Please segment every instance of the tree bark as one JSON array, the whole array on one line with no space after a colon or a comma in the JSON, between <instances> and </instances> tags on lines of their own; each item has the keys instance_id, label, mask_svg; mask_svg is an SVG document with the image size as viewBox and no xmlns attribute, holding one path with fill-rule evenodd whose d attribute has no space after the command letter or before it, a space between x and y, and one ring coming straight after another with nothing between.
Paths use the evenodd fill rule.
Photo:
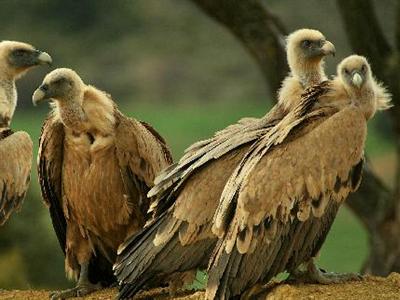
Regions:
<instances>
[{"instance_id":1,"label":"tree bark","mask_svg":"<svg viewBox=\"0 0 400 300\"><path fill-rule=\"evenodd\" d=\"M272 96L272 100L276 98L275 91L280 88L281 82L288 72L288 67L286 62L285 45L284 37L287 33L285 28L278 18L273 15L257 0L191 0L209 16L227 28L243 45L256 61L270 89Z\"/></svg>"}]
</instances>

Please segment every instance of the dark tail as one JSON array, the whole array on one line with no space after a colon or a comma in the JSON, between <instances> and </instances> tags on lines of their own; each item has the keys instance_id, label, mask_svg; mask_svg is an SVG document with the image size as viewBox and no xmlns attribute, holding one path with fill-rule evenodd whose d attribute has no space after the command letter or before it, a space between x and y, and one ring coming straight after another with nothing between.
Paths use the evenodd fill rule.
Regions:
<instances>
[{"instance_id":1,"label":"dark tail","mask_svg":"<svg viewBox=\"0 0 400 300\"><path fill-rule=\"evenodd\" d=\"M117 260L114 266L114 270L120 284L120 289L118 299L128 299L134 295L144 287L149 282L159 275L166 276L173 273L191 270L197 267L201 267L206 262L215 243L215 240L209 239L203 240L186 246L182 246L179 239L179 231L181 227L181 221L177 220L170 214L164 213L151 224L121 246ZM171 222L176 222L176 226L169 227L168 236L169 238L159 245L155 246L153 242L159 230L165 228L171 224Z\"/></svg>"},{"instance_id":2,"label":"dark tail","mask_svg":"<svg viewBox=\"0 0 400 300\"><path fill-rule=\"evenodd\" d=\"M113 268L115 276L116 276L120 285L120 289L118 299L128 299L138 292L144 285L148 276L144 276L144 274L148 274L147 270L150 268L158 253L162 252L163 246L161 245L156 247L153 243L155 237L158 229L166 217L166 213L154 222L126 241L121 245L118 251L118 256Z\"/></svg>"},{"instance_id":3,"label":"dark tail","mask_svg":"<svg viewBox=\"0 0 400 300\"><path fill-rule=\"evenodd\" d=\"M237 252L236 248L235 246L231 253L227 253L225 250L225 244L221 239L216 247L215 247L213 255L210 259L209 266L209 276L207 286L206 295L205 299L209 300L213 299L217 299L221 300L230 299L234 296L233 292L230 287L231 285L232 278L237 278L239 269L242 259L242 255Z\"/></svg>"}]
</instances>

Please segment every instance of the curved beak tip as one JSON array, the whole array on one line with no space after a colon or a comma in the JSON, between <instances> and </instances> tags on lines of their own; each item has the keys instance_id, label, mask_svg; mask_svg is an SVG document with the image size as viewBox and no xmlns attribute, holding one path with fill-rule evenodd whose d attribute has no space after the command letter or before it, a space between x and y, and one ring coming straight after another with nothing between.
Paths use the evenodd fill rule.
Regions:
<instances>
[{"instance_id":1,"label":"curved beak tip","mask_svg":"<svg viewBox=\"0 0 400 300\"><path fill-rule=\"evenodd\" d=\"M46 52L41 52L38 57L38 60L40 64L50 64L48 65L52 64L52 57Z\"/></svg>"},{"instance_id":2,"label":"curved beak tip","mask_svg":"<svg viewBox=\"0 0 400 300\"><path fill-rule=\"evenodd\" d=\"M328 41L326 41L326 42L322 48L325 55L330 55L335 56L336 52L336 50L334 44Z\"/></svg>"},{"instance_id":3,"label":"curved beak tip","mask_svg":"<svg viewBox=\"0 0 400 300\"><path fill-rule=\"evenodd\" d=\"M38 106L36 105L45 98L45 93L40 89L36 89L32 97L32 102L34 106Z\"/></svg>"},{"instance_id":4,"label":"curved beak tip","mask_svg":"<svg viewBox=\"0 0 400 300\"><path fill-rule=\"evenodd\" d=\"M363 80L360 74L356 73L352 76L352 80L353 84L359 88L362 85L363 81Z\"/></svg>"}]
</instances>

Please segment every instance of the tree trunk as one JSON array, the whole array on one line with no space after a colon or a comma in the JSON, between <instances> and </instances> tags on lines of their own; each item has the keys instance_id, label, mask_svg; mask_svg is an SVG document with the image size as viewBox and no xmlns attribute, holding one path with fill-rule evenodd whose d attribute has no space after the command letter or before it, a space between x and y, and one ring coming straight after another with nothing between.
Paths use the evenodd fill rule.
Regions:
<instances>
[{"instance_id":1,"label":"tree trunk","mask_svg":"<svg viewBox=\"0 0 400 300\"><path fill-rule=\"evenodd\" d=\"M225 26L243 45L256 61L269 87L273 98L276 98L275 91L280 88L281 82L288 72L288 67L286 62L285 45L284 35L288 34L279 19L274 16L257 0L191 0L209 16Z\"/></svg>"}]
</instances>

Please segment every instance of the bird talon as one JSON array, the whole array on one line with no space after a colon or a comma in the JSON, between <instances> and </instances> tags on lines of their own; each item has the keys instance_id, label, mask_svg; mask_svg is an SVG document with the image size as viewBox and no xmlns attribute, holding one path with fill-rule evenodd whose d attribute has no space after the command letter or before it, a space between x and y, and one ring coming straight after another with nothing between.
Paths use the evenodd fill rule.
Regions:
<instances>
[{"instance_id":1,"label":"bird talon","mask_svg":"<svg viewBox=\"0 0 400 300\"><path fill-rule=\"evenodd\" d=\"M322 269L318 268L312 259L305 264L306 268L305 270L300 270L301 267L293 271L288 278L287 281L290 282L294 281L295 282L311 283L328 284L333 284L344 283L349 281L353 281L362 280L363 276L359 274L355 273L340 273L328 272Z\"/></svg>"},{"instance_id":2,"label":"bird talon","mask_svg":"<svg viewBox=\"0 0 400 300\"><path fill-rule=\"evenodd\" d=\"M86 284L82 284L70 289L59 291L54 291L49 294L51 300L59 300L85 296L101 289L101 285L99 284L88 284L84 283Z\"/></svg>"}]
</instances>

